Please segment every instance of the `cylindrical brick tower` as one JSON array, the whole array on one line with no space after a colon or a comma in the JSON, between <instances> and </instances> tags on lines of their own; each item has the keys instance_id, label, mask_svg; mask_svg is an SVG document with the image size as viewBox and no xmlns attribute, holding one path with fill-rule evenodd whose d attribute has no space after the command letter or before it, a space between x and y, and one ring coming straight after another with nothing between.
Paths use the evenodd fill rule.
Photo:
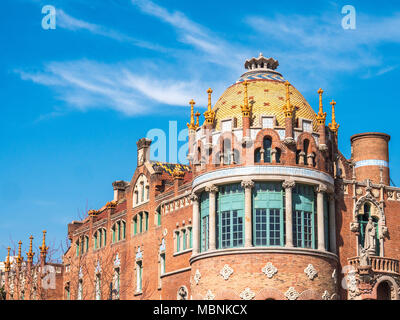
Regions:
<instances>
[{"instance_id":1,"label":"cylindrical brick tower","mask_svg":"<svg viewBox=\"0 0 400 320\"><path fill-rule=\"evenodd\" d=\"M390 140L390 136L383 133L361 133L351 137L352 155L352 159L355 164L355 173L357 180L361 180L369 179L374 183L382 183L386 185L390 185L389 162L388 144Z\"/></svg>"}]
</instances>

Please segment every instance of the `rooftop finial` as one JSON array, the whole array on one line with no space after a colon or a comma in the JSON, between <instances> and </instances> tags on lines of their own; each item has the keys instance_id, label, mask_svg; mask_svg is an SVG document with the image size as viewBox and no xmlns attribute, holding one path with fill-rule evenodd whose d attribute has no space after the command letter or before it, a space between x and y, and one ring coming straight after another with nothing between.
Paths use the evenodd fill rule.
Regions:
<instances>
[{"instance_id":1,"label":"rooftop finial","mask_svg":"<svg viewBox=\"0 0 400 320\"><path fill-rule=\"evenodd\" d=\"M192 99L189 103L191 106L191 114L190 123L187 123L187 125L190 131L191 130L196 130L196 127L194 117L194 109L195 101Z\"/></svg>"},{"instance_id":2,"label":"rooftop finial","mask_svg":"<svg viewBox=\"0 0 400 320\"><path fill-rule=\"evenodd\" d=\"M251 111L249 106L248 95L248 82L246 81L243 82L244 88L244 103L242 107L241 106L243 117L249 117L250 115L250 111Z\"/></svg>"},{"instance_id":3,"label":"rooftop finial","mask_svg":"<svg viewBox=\"0 0 400 320\"><path fill-rule=\"evenodd\" d=\"M327 115L326 112L324 114L323 109L322 95L324 92L321 88L318 90L319 98L319 111L317 116L317 120L319 124L323 125L325 124L326 116Z\"/></svg>"},{"instance_id":4,"label":"rooftop finial","mask_svg":"<svg viewBox=\"0 0 400 320\"><path fill-rule=\"evenodd\" d=\"M290 85L289 81L287 81L285 82L286 90L286 103L283 108L284 113L286 118L288 118L292 117L294 109L292 105L291 106L290 97Z\"/></svg>"},{"instance_id":5,"label":"rooftop finial","mask_svg":"<svg viewBox=\"0 0 400 320\"><path fill-rule=\"evenodd\" d=\"M333 99L331 103L330 103L332 106L332 123L329 124L329 127L336 135L340 126L337 122L336 124L335 115L335 107L336 103Z\"/></svg>"},{"instance_id":6,"label":"rooftop finial","mask_svg":"<svg viewBox=\"0 0 400 320\"><path fill-rule=\"evenodd\" d=\"M204 113L205 119L207 124L211 124L212 125L214 123L215 113L212 109L211 96L211 95L213 92L213 91L210 87L207 91L208 95L208 110Z\"/></svg>"},{"instance_id":7,"label":"rooftop finial","mask_svg":"<svg viewBox=\"0 0 400 320\"><path fill-rule=\"evenodd\" d=\"M7 249L8 252L5 264L5 272L9 272L10 270L11 263L10 262L10 252L11 248L9 246Z\"/></svg>"},{"instance_id":8,"label":"rooftop finial","mask_svg":"<svg viewBox=\"0 0 400 320\"><path fill-rule=\"evenodd\" d=\"M18 267L20 267L22 263L23 259L21 255L21 251L22 241L19 241L18 244L19 245L18 250L18 255L16 260L17 262Z\"/></svg>"},{"instance_id":9,"label":"rooftop finial","mask_svg":"<svg viewBox=\"0 0 400 320\"><path fill-rule=\"evenodd\" d=\"M46 236L47 231L45 230L44 229L43 234L42 246L38 248L41 250L41 254L45 254L47 253L48 247L46 247L46 242L45 244Z\"/></svg>"},{"instance_id":10,"label":"rooftop finial","mask_svg":"<svg viewBox=\"0 0 400 320\"><path fill-rule=\"evenodd\" d=\"M29 250L26 254L27 254L27 262L31 264L33 261L33 257L35 253L33 252L33 248L32 243L33 239L34 239L32 235L31 235L29 239L30 239L30 243Z\"/></svg>"},{"instance_id":11,"label":"rooftop finial","mask_svg":"<svg viewBox=\"0 0 400 320\"><path fill-rule=\"evenodd\" d=\"M198 112L197 111L195 115L196 119L196 126L195 124L196 128L196 130L199 126L199 118L201 114Z\"/></svg>"}]
</instances>

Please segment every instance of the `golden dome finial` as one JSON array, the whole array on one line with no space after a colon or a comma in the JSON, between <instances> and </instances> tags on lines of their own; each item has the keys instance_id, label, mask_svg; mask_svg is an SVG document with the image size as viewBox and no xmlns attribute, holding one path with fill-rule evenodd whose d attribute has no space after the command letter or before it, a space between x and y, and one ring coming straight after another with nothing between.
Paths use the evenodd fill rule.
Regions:
<instances>
[{"instance_id":1,"label":"golden dome finial","mask_svg":"<svg viewBox=\"0 0 400 320\"><path fill-rule=\"evenodd\" d=\"M212 110L211 95L213 92L213 91L210 87L207 91L208 95L208 110L204 113L205 119L207 124L211 124L211 126L214 122L215 116L215 112Z\"/></svg>"},{"instance_id":2,"label":"golden dome finial","mask_svg":"<svg viewBox=\"0 0 400 320\"><path fill-rule=\"evenodd\" d=\"M21 251L22 241L19 241L18 244L19 245L18 248L18 255L16 260L17 262L18 267L20 267L22 263L23 259L21 255Z\"/></svg>"},{"instance_id":3,"label":"golden dome finial","mask_svg":"<svg viewBox=\"0 0 400 320\"><path fill-rule=\"evenodd\" d=\"M25 254L27 254L27 261L28 263L32 263L33 261L33 257L35 253L33 252L33 248L32 243L33 239L34 239L32 235L31 235L29 239L30 239L29 251Z\"/></svg>"},{"instance_id":4,"label":"golden dome finial","mask_svg":"<svg viewBox=\"0 0 400 320\"><path fill-rule=\"evenodd\" d=\"M46 242L45 244L46 236L47 231L45 230L44 229L43 234L42 246L38 248L41 250L41 254L45 254L47 253L48 247L46 247Z\"/></svg>"},{"instance_id":5,"label":"golden dome finial","mask_svg":"<svg viewBox=\"0 0 400 320\"><path fill-rule=\"evenodd\" d=\"M333 99L331 103L330 103L332 106L332 123L329 124L329 127L333 133L334 132L337 136L338 130L340 126L337 122L336 124L335 115L335 107L336 103Z\"/></svg>"},{"instance_id":6,"label":"golden dome finial","mask_svg":"<svg viewBox=\"0 0 400 320\"><path fill-rule=\"evenodd\" d=\"M322 95L324 92L321 88L318 90L319 98L319 111L317 117L318 124L323 125L325 124L326 116L327 115L326 112L324 114L323 109Z\"/></svg>"},{"instance_id":7,"label":"golden dome finial","mask_svg":"<svg viewBox=\"0 0 400 320\"><path fill-rule=\"evenodd\" d=\"M248 95L248 82L247 80L243 82L244 88L244 104L245 105L241 106L242 112L243 117L249 117L250 115L250 111L251 111L249 106Z\"/></svg>"},{"instance_id":8,"label":"golden dome finial","mask_svg":"<svg viewBox=\"0 0 400 320\"><path fill-rule=\"evenodd\" d=\"M199 118L201 114L198 112L196 112L195 117L197 118L196 121L196 130L199 126Z\"/></svg>"},{"instance_id":9,"label":"golden dome finial","mask_svg":"<svg viewBox=\"0 0 400 320\"><path fill-rule=\"evenodd\" d=\"M189 103L191 106L191 114L190 123L187 123L187 125L190 131L191 130L196 130L195 122L194 117L194 105L196 104L194 100L192 99Z\"/></svg>"},{"instance_id":10,"label":"golden dome finial","mask_svg":"<svg viewBox=\"0 0 400 320\"><path fill-rule=\"evenodd\" d=\"M7 249L8 252L5 264L5 272L9 272L10 270L11 263L10 262L10 252L11 248L9 246Z\"/></svg>"},{"instance_id":11,"label":"golden dome finial","mask_svg":"<svg viewBox=\"0 0 400 320\"><path fill-rule=\"evenodd\" d=\"M290 85L289 81L287 81L285 82L286 90L286 103L283 108L284 113L286 118L291 118L293 115L294 108L293 107L291 104L290 99L290 89L291 83Z\"/></svg>"}]
</instances>

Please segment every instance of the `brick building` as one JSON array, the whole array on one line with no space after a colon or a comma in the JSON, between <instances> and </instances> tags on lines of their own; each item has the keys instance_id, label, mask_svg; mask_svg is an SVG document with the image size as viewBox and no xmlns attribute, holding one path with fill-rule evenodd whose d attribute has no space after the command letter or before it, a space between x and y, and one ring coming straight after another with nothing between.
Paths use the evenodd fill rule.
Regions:
<instances>
[{"instance_id":1,"label":"brick building","mask_svg":"<svg viewBox=\"0 0 400 320\"><path fill-rule=\"evenodd\" d=\"M339 126L335 118L335 101L331 102L332 120L327 126L323 103L323 90L319 90L319 104L317 114L300 93L277 71L278 61L261 55L257 58L246 60L246 72L212 105L212 89L208 90L208 108L203 125L199 123L199 113L194 114L194 101L191 101L191 118L189 124L189 166L155 162L149 158L151 141L143 138L137 142L137 167L130 181L113 182L114 199L98 210L91 210L83 221L74 221L67 226L71 245L64 256L63 299L327 299L399 299L399 230L400 189L390 186L388 146L390 136L380 133L363 133L351 137L352 152L349 160L339 151L337 138Z\"/></svg>"}]
</instances>

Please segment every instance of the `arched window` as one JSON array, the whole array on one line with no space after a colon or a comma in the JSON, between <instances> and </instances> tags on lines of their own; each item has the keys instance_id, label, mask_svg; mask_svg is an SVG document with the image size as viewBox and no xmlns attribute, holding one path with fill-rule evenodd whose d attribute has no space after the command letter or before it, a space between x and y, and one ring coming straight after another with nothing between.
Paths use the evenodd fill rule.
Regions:
<instances>
[{"instance_id":1,"label":"arched window","mask_svg":"<svg viewBox=\"0 0 400 320\"><path fill-rule=\"evenodd\" d=\"M256 163L260 163L261 161L261 148L257 148L254 153L254 162Z\"/></svg>"},{"instance_id":2,"label":"arched window","mask_svg":"<svg viewBox=\"0 0 400 320\"><path fill-rule=\"evenodd\" d=\"M240 154L239 150L235 149L234 148L233 155L233 162L236 164L240 164L241 160Z\"/></svg>"},{"instance_id":3,"label":"arched window","mask_svg":"<svg viewBox=\"0 0 400 320\"><path fill-rule=\"evenodd\" d=\"M106 229L102 228L100 229L99 229L95 232L93 237L94 247L95 250L106 246Z\"/></svg>"},{"instance_id":4,"label":"arched window","mask_svg":"<svg viewBox=\"0 0 400 320\"><path fill-rule=\"evenodd\" d=\"M253 197L253 241L255 246L284 246L284 206L283 191L281 183L269 182L271 183L256 183L254 188Z\"/></svg>"},{"instance_id":5,"label":"arched window","mask_svg":"<svg viewBox=\"0 0 400 320\"><path fill-rule=\"evenodd\" d=\"M138 178L133 189L133 207L138 206L149 201L149 183L147 177L143 174L138 177Z\"/></svg>"},{"instance_id":6,"label":"arched window","mask_svg":"<svg viewBox=\"0 0 400 320\"><path fill-rule=\"evenodd\" d=\"M307 165L308 163L308 158L309 140L307 139L305 139L303 143L303 150L305 154L304 159L304 164Z\"/></svg>"},{"instance_id":7,"label":"arched window","mask_svg":"<svg viewBox=\"0 0 400 320\"><path fill-rule=\"evenodd\" d=\"M379 231L378 224L378 218L374 216L371 215L371 212L372 208L370 203L366 202L363 206L359 213L358 217L358 221L360 225L360 229L359 244L363 247L364 247L365 241L365 233L366 227L369 221L369 218L372 218L373 223L376 231L375 244L376 251L376 255L379 256L380 249L379 246L379 241L376 240L379 239L378 229Z\"/></svg>"},{"instance_id":8,"label":"arched window","mask_svg":"<svg viewBox=\"0 0 400 320\"><path fill-rule=\"evenodd\" d=\"M295 248L296 247L316 249L315 242L315 198L314 187L307 185L297 184L293 190L293 239Z\"/></svg>"},{"instance_id":9,"label":"arched window","mask_svg":"<svg viewBox=\"0 0 400 320\"><path fill-rule=\"evenodd\" d=\"M113 243L121 241L125 239L126 237L126 222L122 220L118 220L113 226L112 229Z\"/></svg>"},{"instance_id":10,"label":"arched window","mask_svg":"<svg viewBox=\"0 0 400 320\"><path fill-rule=\"evenodd\" d=\"M232 149L231 140L229 139L224 139L223 142L223 149L222 147L224 159L223 163L227 165L231 164L231 155Z\"/></svg>"},{"instance_id":11,"label":"arched window","mask_svg":"<svg viewBox=\"0 0 400 320\"><path fill-rule=\"evenodd\" d=\"M270 137L264 137L263 141L264 157L264 163L270 163L272 162L271 155L271 151L272 141Z\"/></svg>"}]
</instances>

